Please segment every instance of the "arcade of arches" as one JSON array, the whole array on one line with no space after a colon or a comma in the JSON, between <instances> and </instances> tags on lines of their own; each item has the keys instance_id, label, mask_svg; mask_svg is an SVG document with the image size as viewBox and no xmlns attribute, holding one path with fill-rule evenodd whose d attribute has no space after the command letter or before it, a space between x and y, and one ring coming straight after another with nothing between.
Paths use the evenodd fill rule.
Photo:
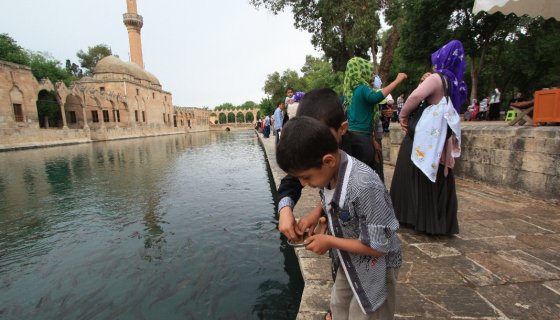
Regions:
<instances>
[{"instance_id":1,"label":"arcade of arches","mask_svg":"<svg viewBox=\"0 0 560 320\"><path fill-rule=\"evenodd\" d=\"M249 124L256 123L257 119L261 117L261 111L258 109L246 109L242 110L236 109L227 109L210 113L210 122L213 124Z\"/></svg>"}]
</instances>

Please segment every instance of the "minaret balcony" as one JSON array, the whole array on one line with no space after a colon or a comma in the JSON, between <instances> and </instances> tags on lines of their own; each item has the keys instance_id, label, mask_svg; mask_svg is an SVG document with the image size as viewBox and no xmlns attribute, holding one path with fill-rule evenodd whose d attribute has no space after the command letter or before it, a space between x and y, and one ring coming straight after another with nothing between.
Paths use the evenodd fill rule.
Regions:
<instances>
[{"instance_id":1,"label":"minaret balcony","mask_svg":"<svg viewBox=\"0 0 560 320\"><path fill-rule=\"evenodd\" d=\"M140 15L132 13L124 13L123 16L123 20L124 24L128 27L130 26L138 28L141 28L143 25L143 17Z\"/></svg>"}]
</instances>

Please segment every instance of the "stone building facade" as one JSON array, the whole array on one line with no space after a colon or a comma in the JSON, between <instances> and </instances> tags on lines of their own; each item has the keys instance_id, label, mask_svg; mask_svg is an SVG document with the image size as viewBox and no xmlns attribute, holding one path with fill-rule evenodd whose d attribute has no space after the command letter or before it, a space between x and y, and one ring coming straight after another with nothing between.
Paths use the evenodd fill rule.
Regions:
<instances>
[{"instance_id":1,"label":"stone building facade","mask_svg":"<svg viewBox=\"0 0 560 320\"><path fill-rule=\"evenodd\" d=\"M174 106L171 93L164 90L156 77L133 63L125 62L114 56L108 56L99 61L91 77L85 77L73 83L68 88L64 83L60 82L53 85L49 80L36 80L28 67L12 63L0 61L0 133L2 137L0 147L5 149L73 141L103 140L209 130L210 111L206 109ZM38 94L44 90L53 93L59 105L62 119L60 128L40 129L37 108Z\"/></svg>"}]
</instances>

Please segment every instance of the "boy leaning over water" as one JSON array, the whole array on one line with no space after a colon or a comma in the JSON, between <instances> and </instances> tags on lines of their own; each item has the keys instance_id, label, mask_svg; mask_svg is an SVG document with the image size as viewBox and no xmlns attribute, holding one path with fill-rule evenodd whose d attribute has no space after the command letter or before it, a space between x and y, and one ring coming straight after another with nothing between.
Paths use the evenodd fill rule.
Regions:
<instances>
[{"instance_id":1,"label":"boy leaning over water","mask_svg":"<svg viewBox=\"0 0 560 320\"><path fill-rule=\"evenodd\" d=\"M326 125L319 121L310 117L300 116L290 120L283 129L283 133L276 151L277 164L286 172L298 178L302 185L320 188L321 203L327 216L330 235L324 234L312 235L306 239L306 249L318 254L324 254L327 250L331 250L333 277L335 281L332 289L330 305L333 319L393 319L395 310L395 286L399 268L401 264L401 251L396 232L399 225L394 213L389 195L379 177L371 168L340 150L335 138ZM322 213L314 209L304 219L317 224Z\"/></svg>"}]
</instances>

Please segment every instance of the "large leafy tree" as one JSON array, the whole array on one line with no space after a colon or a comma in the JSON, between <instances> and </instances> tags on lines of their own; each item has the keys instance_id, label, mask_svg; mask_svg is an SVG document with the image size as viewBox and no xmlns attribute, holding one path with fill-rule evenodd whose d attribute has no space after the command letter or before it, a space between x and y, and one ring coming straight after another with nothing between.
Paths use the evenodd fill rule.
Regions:
<instances>
[{"instance_id":1,"label":"large leafy tree","mask_svg":"<svg viewBox=\"0 0 560 320\"><path fill-rule=\"evenodd\" d=\"M44 78L48 78L53 84L59 81L63 81L68 87L71 82L77 79L77 78L71 75L66 69L62 67L61 63L46 53L39 52L37 53L29 53L30 65L32 72L35 78L39 80Z\"/></svg>"},{"instance_id":2,"label":"large leafy tree","mask_svg":"<svg viewBox=\"0 0 560 320\"><path fill-rule=\"evenodd\" d=\"M560 22L550 19L519 17L514 15L488 14L483 12L472 15L473 0L456 0L444 1L411 0L404 1L400 15L402 20L399 45L391 69L391 75L402 70L408 73L411 80L402 88L409 93L417 85L420 75L431 68L430 57L432 53L451 39L458 39L463 43L467 57L467 73L465 77L470 89L471 98L481 98L497 87L502 91L502 100L506 101L517 89L529 96L536 89L560 83L559 74L560 64L557 58L557 53L560 49L560 40L558 36L560 29Z\"/></svg>"},{"instance_id":3,"label":"large leafy tree","mask_svg":"<svg viewBox=\"0 0 560 320\"><path fill-rule=\"evenodd\" d=\"M27 53L23 48L19 46L15 40L8 35L9 34L3 33L5 34L0 34L0 60L16 63L24 65L29 65L29 57Z\"/></svg>"},{"instance_id":4,"label":"large leafy tree","mask_svg":"<svg viewBox=\"0 0 560 320\"><path fill-rule=\"evenodd\" d=\"M99 44L92 47L88 47L88 49L85 53L82 49L77 54L81 67L85 69L85 73L89 75L95 71L95 67L98 61L107 56L112 55L112 51L107 45L103 44Z\"/></svg>"},{"instance_id":5,"label":"large leafy tree","mask_svg":"<svg viewBox=\"0 0 560 320\"><path fill-rule=\"evenodd\" d=\"M380 22L378 14L380 7L380 1L373 0L251 0L250 3L257 7L263 6L275 14L291 6L295 21L294 25L299 29L309 31L312 35L312 44L317 48L323 51L332 64L335 71L345 71L346 63L351 57L358 56L370 59L370 51L376 56L378 44L377 33L380 28Z\"/></svg>"},{"instance_id":6,"label":"large leafy tree","mask_svg":"<svg viewBox=\"0 0 560 320\"><path fill-rule=\"evenodd\" d=\"M278 71L268 75L263 88L264 92L268 95L274 106L285 99L286 93L288 87L292 87L296 91L305 91L305 84L303 80L295 70L287 69L281 75Z\"/></svg>"},{"instance_id":7,"label":"large leafy tree","mask_svg":"<svg viewBox=\"0 0 560 320\"><path fill-rule=\"evenodd\" d=\"M305 63L301 70L303 73L303 80L305 84L304 89L306 91L317 88L329 87L339 93L342 93L342 88L344 73L340 71L334 71L330 62L324 57L318 58L307 55Z\"/></svg>"}]
</instances>

